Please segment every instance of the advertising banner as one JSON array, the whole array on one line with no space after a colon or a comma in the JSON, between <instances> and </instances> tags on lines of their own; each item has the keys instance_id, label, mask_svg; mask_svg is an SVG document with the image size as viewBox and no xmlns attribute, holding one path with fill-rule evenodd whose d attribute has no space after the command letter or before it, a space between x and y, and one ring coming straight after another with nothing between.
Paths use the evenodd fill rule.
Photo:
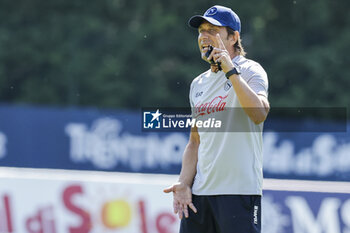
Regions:
<instances>
[{"instance_id":1,"label":"advertising banner","mask_svg":"<svg viewBox=\"0 0 350 233\"><path fill-rule=\"evenodd\" d=\"M21 106L4 106L0 107L0 166L17 167L86 170L175 174L180 172L183 151L188 141L189 132L180 131L150 132L143 130L145 126L157 127L156 120L161 118L162 111L135 111L84 109L69 108L65 109ZM346 132L332 132L334 123L330 124L311 122L283 121L270 119L265 123L264 142L264 176L270 178L305 179L321 180L350 181L350 134ZM303 132L299 129L310 125L314 128L325 129L318 132ZM278 131L286 126L290 129L294 127L299 130L291 132L285 129Z\"/></svg>"},{"instance_id":2,"label":"advertising banner","mask_svg":"<svg viewBox=\"0 0 350 233\"><path fill-rule=\"evenodd\" d=\"M148 233L177 233L179 228L179 219L172 213L172 194L163 194L162 189L177 180L177 176L154 175L125 173L75 172L65 170L9 169L2 168L0 174L0 233L7 233ZM306 183L302 181L278 180L267 180L265 182L265 189L262 204L262 223L264 233L347 233L350 229L350 183L332 183L316 182ZM300 191L290 191L290 188L294 188ZM252 220L255 217L252 211Z\"/></svg>"},{"instance_id":3,"label":"advertising banner","mask_svg":"<svg viewBox=\"0 0 350 233\"><path fill-rule=\"evenodd\" d=\"M91 175L87 172L81 174L75 173L67 176L66 172L47 172L35 171L35 174L20 171L10 178L0 177L0 233L110 233L164 233L176 232L179 222L171 210L172 196L163 194L162 190L165 186L156 181L152 182L148 179L137 177L130 178L126 175L119 174L111 176L112 175L95 174ZM22 176L26 178L18 178Z\"/></svg>"}]
</instances>

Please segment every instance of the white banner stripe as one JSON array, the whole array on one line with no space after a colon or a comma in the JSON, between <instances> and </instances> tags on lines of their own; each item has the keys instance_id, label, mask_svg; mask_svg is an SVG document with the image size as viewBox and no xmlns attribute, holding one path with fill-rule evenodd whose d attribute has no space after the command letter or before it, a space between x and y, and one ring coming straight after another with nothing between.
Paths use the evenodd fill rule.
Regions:
<instances>
[{"instance_id":1,"label":"white banner stripe","mask_svg":"<svg viewBox=\"0 0 350 233\"><path fill-rule=\"evenodd\" d=\"M76 181L99 182L122 183L138 184L161 185L168 186L177 181L179 175L156 174L134 173L109 172L95 171L59 170L61 169L42 169L20 168L0 167L0 178L17 179L28 179L51 180L65 180ZM264 179L263 190L282 191L311 192L337 193L350 193L350 182L324 181L294 180L280 179Z\"/></svg>"}]
</instances>

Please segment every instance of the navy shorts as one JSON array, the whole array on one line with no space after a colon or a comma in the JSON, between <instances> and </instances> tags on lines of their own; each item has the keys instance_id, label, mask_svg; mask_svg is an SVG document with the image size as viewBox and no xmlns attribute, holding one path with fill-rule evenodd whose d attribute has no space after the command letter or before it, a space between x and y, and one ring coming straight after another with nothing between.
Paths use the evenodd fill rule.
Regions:
<instances>
[{"instance_id":1,"label":"navy shorts","mask_svg":"<svg viewBox=\"0 0 350 233\"><path fill-rule=\"evenodd\" d=\"M197 210L196 215L189 207L189 218L184 218L181 220L180 233L261 233L261 195L225 195L203 196L192 195L192 201Z\"/></svg>"}]
</instances>

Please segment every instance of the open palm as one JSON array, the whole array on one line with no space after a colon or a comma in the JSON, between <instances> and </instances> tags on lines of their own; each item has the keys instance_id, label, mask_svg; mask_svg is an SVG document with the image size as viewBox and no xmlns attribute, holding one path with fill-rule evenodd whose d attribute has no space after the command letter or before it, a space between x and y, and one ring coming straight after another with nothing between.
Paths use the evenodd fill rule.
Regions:
<instances>
[{"instance_id":1,"label":"open palm","mask_svg":"<svg viewBox=\"0 0 350 233\"><path fill-rule=\"evenodd\" d=\"M180 219L182 219L184 214L185 218L189 218L189 214L188 207L190 207L193 211L193 212L197 213L197 208L193 205L192 200L192 192L190 187L189 186L179 182L174 184L168 188L163 191L167 193L173 192L173 203L174 213L178 215Z\"/></svg>"}]
</instances>

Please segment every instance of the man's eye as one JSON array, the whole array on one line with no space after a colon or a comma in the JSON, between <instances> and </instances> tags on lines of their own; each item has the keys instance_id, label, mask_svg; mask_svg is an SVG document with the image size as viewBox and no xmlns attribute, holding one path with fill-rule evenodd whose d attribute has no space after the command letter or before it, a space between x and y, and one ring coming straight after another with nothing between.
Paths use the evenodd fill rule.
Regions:
<instances>
[{"instance_id":1,"label":"man's eye","mask_svg":"<svg viewBox=\"0 0 350 233\"><path fill-rule=\"evenodd\" d=\"M210 29L209 32L212 33L216 33L216 30L214 29Z\"/></svg>"}]
</instances>

